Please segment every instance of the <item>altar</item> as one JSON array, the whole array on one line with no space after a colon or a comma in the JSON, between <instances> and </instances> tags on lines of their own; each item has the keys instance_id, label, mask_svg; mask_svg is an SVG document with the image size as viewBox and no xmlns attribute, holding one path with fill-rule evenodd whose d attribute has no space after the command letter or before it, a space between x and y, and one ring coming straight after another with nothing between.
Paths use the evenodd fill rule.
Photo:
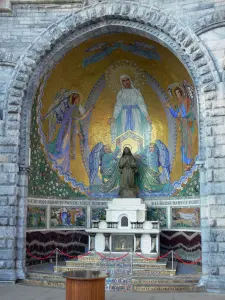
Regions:
<instances>
[{"instance_id":1,"label":"altar","mask_svg":"<svg viewBox=\"0 0 225 300\"><path fill-rule=\"evenodd\" d=\"M91 222L92 228L85 231L89 234L89 250L95 250L100 253L105 252L140 252L144 254L147 254L153 257L158 257L160 250L160 242L159 237L161 231L159 221L146 221L146 205L141 198L115 198L108 204L108 208L106 210L106 220L93 221Z\"/></svg>"}]
</instances>

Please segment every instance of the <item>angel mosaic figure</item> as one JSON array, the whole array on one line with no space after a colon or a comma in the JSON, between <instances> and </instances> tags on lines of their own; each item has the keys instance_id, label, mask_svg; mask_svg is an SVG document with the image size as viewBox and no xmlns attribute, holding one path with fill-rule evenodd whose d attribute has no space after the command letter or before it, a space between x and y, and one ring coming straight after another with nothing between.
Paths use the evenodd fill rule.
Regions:
<instances>
[{"instance_id":1,"label":"angel mosaic figure","mask_svg":"<svg viewBox=\"0 0 225 300\"><path fill-rule=\"evenodd\" d=\"M167 105L166 105L170 112L173 117L177 119L179 123L178 123L181 134L181 145L180 149L181 149L182 162L186 165L186 169L189 170L193 162L192 153L192 138L194 131L194 125L195 115L193 110L192 103L191 99L185 95L183 90L178 86L174 89L175 96L178 101L178 106L177 108L173 108L169 101L168 103L167 101ZM172 96L172 91L170 88L169 93L170 91L170 96Z\"/></svg>"},{"instance_id":2,"label":"angel mosaic figure","mask_svg":"<svg viewBox=\"0 0 225 300\"><path fill-rule=\"evenodd\" d=\"M155 143L151 143L150 146L146 147L146 148L143 154L143 162L150 168L155 172L160 174L160 183L166 183L170 182L170 172L171 174L170 165L170 157L168 149L164 143L160 140L156 140ZM160 167L162 168L162 172L160 173L159 169Z\"/></svg>"},{"instance_id":3,"label":"angel mosaic figure","mask_svg":"<svg viewBox=\"0 0 225 300\"><path fill-rule=\"evenodd\" d=\"M122 86L117 96L117 100L114 109L113 117L108 121L111 125L111 132L112 142L114 142L117 137L129 130L133 131L144 138L144 144L146 145L150 143L151 137L151 122L144 99L139 90L135 88L132 82L130 77L127 75L120 75L120 81Z\"/></svg>"},{"instance_id":4,"label":"angel mosaic figure","mask_svg":"<svg viewBox=\"0 0 225 300\"><path fill-rule=\"evenodd\" d=\"M116 148L114 152L107 146L102 143L98 143L92 150L89 157L89 176L90 186L95 185L99 185L99 191L106 193L117 190L121 195L122 187L127 184L127 180L134 183L128 185L139 189L139 190L147 192L171 191L172 187L170 183L170 169L169 152L166 146L159 140L157 140L153 148L153 144L147 147L141 155L132 156L135 160L135 164L134 173L132 173L132 168L124 169L126 164L124 161L126 157L122 156L119 161L118 156L120 152L120 148ZM100 169L101 180L98 175ZM158 171L161 166L162 172Z\"/></svg>"},{"instance_id":5,"label":"angel mosaic figure","mask_svg":"<svg viewBox=\"0 0 225 300\"><path fill-rule=\"evenodd\" d=\"M118 186L118 179L117 175L118 163L118 159L117 157L120 151L121 150L117 147L114 152L111 149L111 147L100 142L94 146L90 154L89 159L89 179L90 185L103 183L103 189L104 191L108 191L112 190ZM101 181L98 176L99 169L100 167L100 173L102 177Z\"/></svg>"},{"instance_id":6,"label":"angel mosaic figure","mask_svg":"<svg viewBox=\"0 0 225 300\"><path fill-rule=\"evenodd\" d=\"M137 178L138 185L141 191L148 192L169 192L172 190L172 186L170 182L170 165L169 152L167 148L163 142L158 139L154 144L152 143L144 149L144 151L141 156L137 158L138 169L139 175ZM158 170L161 166L162 171Z\"/></svg>"},{"instance_id":7,"label":"angel mosaic figure","mask_svg":"<svg viewBox=\"0 0 225 300\"><path fill-rule=\"evenodd\" d=\"M89 114L92 111L93 107L86 111L83 108L80 103L80 95L78 91L70 91L63 90L58 97L56 97L55 103L50 107L47 114L43 118L44 121L47 117L49 120L49 142L47 145L48 153L53 162L57 165L60 170L66 173L70 173L70 159L76 159L76 136L78 135L83 142L84 138L82 131L82 126L81 121L85 119ZM54 138L57 125L60 125L56 137Z\"/></svg>"}]
</instances>

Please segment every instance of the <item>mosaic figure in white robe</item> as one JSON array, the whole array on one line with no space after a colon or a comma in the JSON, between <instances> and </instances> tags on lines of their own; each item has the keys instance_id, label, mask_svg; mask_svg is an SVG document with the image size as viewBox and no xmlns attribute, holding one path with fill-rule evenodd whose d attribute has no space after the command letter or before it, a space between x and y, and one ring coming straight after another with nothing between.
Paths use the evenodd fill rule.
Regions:
<instances>
[{"instance_id":1,"label":"mosaic figure in white robe","mask_svg":"<svg viewBox=\"0 0 225 300\"><path fill-rule=\"evenodd\" d=\"M151 120L149 116L148 111L144 99L139 90L135 88L129 76L127 75L121 75L120 80L122 87L117 96L117 100L114 109L113 117L110 121L111 125L111 132L112 142L115 142L115 139L122 134L130 130L143 137L144 141L144 145L149 145L151 141Z\"/></svg>"}]
</instances>

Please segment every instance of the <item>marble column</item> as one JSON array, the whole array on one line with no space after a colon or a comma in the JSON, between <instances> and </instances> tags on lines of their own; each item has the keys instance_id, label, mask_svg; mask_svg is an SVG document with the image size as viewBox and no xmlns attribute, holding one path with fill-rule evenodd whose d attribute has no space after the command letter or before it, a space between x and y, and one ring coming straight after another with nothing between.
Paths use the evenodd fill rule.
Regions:
<instances>
[{"instance_id":1,"label":"marble column","mask_svg":"<svg viewBox=\"0 0 225 300\"><path fill-rule=\"evenodd\" d=\"M109 241L110 237L110 234L104 233L105 239L105 250L103 251L108 252L110 251L110 245Z\"/></svg>"}]
</instances>

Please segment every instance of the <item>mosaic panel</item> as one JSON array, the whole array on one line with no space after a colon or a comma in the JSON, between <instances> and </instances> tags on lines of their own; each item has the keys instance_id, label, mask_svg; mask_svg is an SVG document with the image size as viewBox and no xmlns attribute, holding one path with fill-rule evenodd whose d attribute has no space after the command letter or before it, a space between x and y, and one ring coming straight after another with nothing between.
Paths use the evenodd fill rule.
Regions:
<instances>
[{"instance_id":1,"label":"mosaic panel","mask_svg":"<svg viewBox=\"0 0 225 300\"><path fill-rule=\"evenodd\" d=\"M59 228L78 227L86 227L86 209L82 207L73 208L71 207L51 207L50 222L51 229L52 228Z\"/></svg>"},{"instance_id":2,"label":"mosaic panel","mask_svg":"<svg viewBox=\"0 0 225 300\"><path fill-rule=\"evenodd\" d=\"M47 217L46 215L47 209L46 207L36 206L28 206L27 211L27 228L30 229L42 229L47 227Z\"/></svg>"},{"instance_id":3,"label":"mosaic panel","mask_svg":"<svg viewBox=\"0 0 225 300\"><path fill-rule=\"evenodd\" d=\"M182 208L172 208L172 228L200 228L200 208L198 207L188 208L184 207Z\"/></svg>"},{"instance_id":4,"label":"mosaic panel","mask_svg":"<svg viewBox=\"0 0 225 300\"><path fill-rule=\"evenodd\" d=\"M149 207L148 209L147 207L147 220L152 221L159 221L161 227L167 227L167 209L165 208L160 207L158 208L153 208Z\"/></svg>"},{"instance_id":5,"label":"mosaic panel","mask_svg":"<svg viewBox=\"0 0 225 300\"><path fill-rule=\"evenodd\" d=\"M91 214L92 213L91 219L96 221L97 220L106 220L106 212L105 208L104 208L98 207L100 208L92 208Z\"/></svg>"}]
</instances>

